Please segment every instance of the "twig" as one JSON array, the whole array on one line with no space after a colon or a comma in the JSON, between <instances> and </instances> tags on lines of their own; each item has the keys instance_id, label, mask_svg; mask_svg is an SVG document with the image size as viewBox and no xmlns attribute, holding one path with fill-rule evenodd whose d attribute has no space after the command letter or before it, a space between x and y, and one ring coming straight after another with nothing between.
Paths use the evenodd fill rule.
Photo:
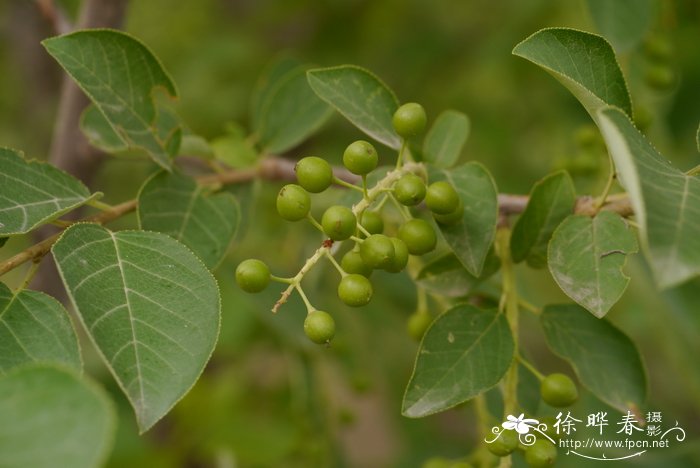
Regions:
<instances>
[{"instance_id":1,"label":"twig","mask_svg":"<svg viewBox=\"0 0 700 468\"><path fill-rule=\"evenodd\" d=\"M294 167L294 162L278 157L270 157L263 160L257 167L243 170L232 170L221 173L205 175L195 178L200 184L211 185L229 185L248 182L258 178L266 180L295 180ZM0 275L5 273L28 261L37 260L47 254L53 244L60 236L60 232L45 239L10 258L0 263ZM103 224L111 221L131 212L136 208L137 200L133 199L113 207L98 214L82 219L81 222L92 222ZM505 216L521 213L526 207L528 200L528 195L498 194L499 213ZM615 212L626 218L634 214L629 199L619 194L610 197L602 209ZM582 196L577 201L575 212L580 214L595 215L594 199L589 196ZM336 177L346 180L358 179L355 176L342 170L335 170ZM370 197L373 201L383 191L383 187L375 187L370 192ZM356 205L358 213L368 207L368 200L364 199ZM417 170L420 166L410 163L404 166L403 171L407 168ZM65 228L71 225L71 222L61 221L61 227Z\"/></svg>"}]
</instances>

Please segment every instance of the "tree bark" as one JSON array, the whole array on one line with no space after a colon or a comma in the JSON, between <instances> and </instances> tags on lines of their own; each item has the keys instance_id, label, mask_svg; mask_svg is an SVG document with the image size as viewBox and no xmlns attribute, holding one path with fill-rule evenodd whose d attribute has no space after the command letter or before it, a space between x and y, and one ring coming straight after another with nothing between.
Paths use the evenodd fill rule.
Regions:
<instances>
[{"instance_id":1,"label":"tree bark","mask_svg":"<svg viewBox=\"0 0 700 468\"><path fill-rule=\"evenodd\" d=\"M64 75L48 161L53 165L82 180L89 187L105 155L91 147L79 128L79 123L82 112L90 101L69 76ZM76 29L95 28L121 28L127 9L128 0L85 0L76 25ZM43 291L63 301L66 299L65 292L58 278L57 271L52 258L47 256L43 261L32 283L32 288ZM47 226L37 231L39 239L44 239L57 232L55 227ZM79 209L71 214L75 220L82 215Z\"/></svg>"}]
</instances>

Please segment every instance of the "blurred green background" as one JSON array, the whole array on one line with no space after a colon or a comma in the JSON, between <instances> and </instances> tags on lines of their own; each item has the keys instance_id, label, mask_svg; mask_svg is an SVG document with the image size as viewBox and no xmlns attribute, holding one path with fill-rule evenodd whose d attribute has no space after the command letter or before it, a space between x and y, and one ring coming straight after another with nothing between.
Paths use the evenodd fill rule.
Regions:
<instances>
[{"instance_id":1,"label":"blurred green background","mask_svg":"<svg viewBox=\"0 0 700 468\"><path fill-rule=\"evenodd\" d=\"M153 0L131 2L124 27L154 50L179 87L177 110L193 131L210 139L223 134L231 122L247 127L251 92L264 66L281 54L291 54L302 61L323 66L352 63L372 69L395 90L400 100L422 102L430 117L449 107L468 113L473 127L463 158L483 162L495 176L500 192L527 193L534 182L555 168L569 168L581 193L598 193L608 173L604 147L583 142L592 121L568 91L535 66L511 55L512 46L543 27L562 26L597 31L584 0L429 1L311 0ZM310 276L305 287L313 302L336 313L338 334L331 348L310 347L302 333L303 306L295 297L274 316L269 311L281 288L254 297L242 294L233 283L234 266L243 258L258 257L270 262L275 275L290 276L316 247L311 227L285 223L274 214L274 196L280 184L256 183L230 189L239 194L249 216L232 251L217 273L223 296L223 327L217 350L203 377L186 398L150 432L139 438L130 408L87 343L84 348L90 373L99 378L119 402L120 424L109 467L225 467L418 466L431 457L461 458L479 446L478 429L472 404L416 421L399 416L402 393L411 371L417 346L405 332L405 320L415 307L415 293L408 276L374 275L376 298L366 309L350 310L335 297L335 276L326 265ZM649 410L662 411L669 426L676 419L689 435L684 442L619 465L628 466L700 466L700 280L661 294L655 290L643 260L637 255L626 267L633 279L623 299L608 316L636 341L649 368ZM657 66L641 44L620 57L632 93L637 121L660 151L684 171L700 163L694 139L700 115L700 5L696 0L658 1L646 39L665 41L671 49L663 64L670 77L665 84L649 76ZM45 159L50 143L61 75L37 41L54 33L31 1L3 0L0 4L0 145L22 149L31 157ZM108 159L93 185L112 203L132 198L152 167L141 161ZM343 148L361 134L336 115L316 136L287 155L290 159L316 153L338 163ZM532 271L523 266L517 269L520 292L537 306L566 300L546 271ZM543 371L571 370L547 351L536 319L524 314L522 329L526 351ZM604 405L587 394L571 413L580 414L602 409ZM80 8L78 0L58 2L72 18ZM23 245L13 239L0 254L0 259ZM587 466L560 453L561 466ZM333 200L313 198L318 213Z\"/></svg>"}]
</instances>

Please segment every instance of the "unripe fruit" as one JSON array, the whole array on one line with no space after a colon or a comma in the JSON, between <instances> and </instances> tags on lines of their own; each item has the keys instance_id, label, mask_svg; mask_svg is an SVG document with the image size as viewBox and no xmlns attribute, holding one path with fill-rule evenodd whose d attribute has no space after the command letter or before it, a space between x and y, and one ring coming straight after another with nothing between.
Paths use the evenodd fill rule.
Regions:
<instances>
[{"instance_id":1,"label":"unripe fruit","mask_svg":"<svg viewBox=\"0 0 700 468\"><path fill-rule=\"evenodd\" d=\"M372 286L370 282L366 277L359 274L349 274L341 279L338 288L338 296L342 302L351 307L358 307L366 305L371 299L373 292Z\"/></svg>"},{"instance_id":2,"label":"unripe fruit","mask_svg":"<svg viewBox=\"0 0 700 468\"><path fill-rule=\"evenodd\" d=\"M310 209L311 201L308 192L298 185L294 184L288 184L281 189L278 195L276 203L277 211L282 218L288 221L298 221L306 217Z\"/></svg>"},{"instance_id":3,"label":"unripe fruit","mask_svg":"<svg viewBox=\"0 0 700 468\"><path fill-rule=\"evenodd\" d=\"M367 211L367 210L362 213L361 220L361 224L363 228L371 234L379 234L383 232L384 228L384 222L380 214L375 211Z\"/></svg>"},{"instance_id":4,"label":"unripe fruit","mask_svg":"<svg viewBox=\"0 0 700 468\"><path fill-rule=\"evenodd\" d=\"M444 226L448 226L453 225L459 223L463 219L464 213L464 205L460 197L458 205L454 212L445 215L433 213L434 220L440 224Z\"/></svg>"},{"instance_id":5,"label":"unripe fruit","mask_svg":"<svg viewBox=\"0 0 700 468\"><path fill-rule=\"evenodd\" d=\"M578 146L585 149L589 149L595 146L601 142L600 138L600 134L596 126L592 124L585 124L578 127L575 132L574 138Z\"/></svg>"},{"instance_id":6,"label":"unripe fruit","mask_svg":"<svg viewBox=\"0 0 700 468\"><path fill-rule=\"evenodd\" d=\"M564 407L572 405L578 398L578 393L576 385L567 375L559 373L555 373L547 376L542 380L540 390L543 401L549 405L555 407Z\"/></svg>"},{"instance_id":7,"label":"unripe fruit","mask_svg":"<svg viewBox=\"0 0 700 468\"><path fill-rule=\"evenodd\" d=\"M409 173L402 176L396 183L394 187L394 197L402 204L408 206L413 206L418 204L426 197L426 186L422 179L417 175Z\"/></svg>"},{"instance_id":8,"label":"unripe fruit","mask_svg":"<svg viewBox=\"0 0 700 468\"><path fill-rule=\"evenodd\" d=\"M366 175L377 167L378 161L378 156L376 150L370 143L363 140L358 140L349 145L344 152L343 157L343 163L348 170L353 173L359 175Z\"/></svg>"},{"instance_id":9,"label":"unripe fruit","mask_svg":"<svg viewBox=\"0 0 700 468\"><path fill-rule=\"evenodd\" d=\"M422 219L412 219L403 224L399 229L398 236L406 245L410 254L415 255L422 255L431 251L435 248L437 242L437 238L433 227L426 221Z\"/></svg>"},{"instance_id":10,"label":"unripe fruit","mask_svg":"<svg viewBox=\"0 0 700 468\"><path fill-rule=\"evenodd\" d=\"M304 322L304 332L309 339L315 343L320 344L328 343L334 336L335 332L335 322L331 315L323 311L317 310L308 314Z\"/></svg>"},{"instance_id":11,"label":"unripe fruit","mask_svg":"<svg viewBox=\"0 0 700 468\"><path fill-rule=\"evenodd\" d=\"M392 261L384 269L388 272L393 273L397 273L405 269L408 261L409 254L408 249L405 243L400 238L391 237L390 239L394 247L394 256Z\"/></svg>"},{"instance_id":12,"label":"unripe fruit","mask_svg":"<svg viewBox=\"0 0 700 468\"><path fill-rule=\"evenodd\" d=\"M502 457L507 456L517 449L519 441L518 433L513 430L504 430L498 438L493 442L487 445L488 450L495 455Z\"/></svg>"},{"instance_id":13,"label":"unripe fruit","mask_svg":"<svg viewBox=\"0 0 700 468\"><path fill-rule=\"evenodd\" d=\"M356 218L351 209L347 207L339 205L335 205L328 208L323 214L321 223L324 233L332 240L338 241L347 239L355 233L356 225Z\"/></svg>"},{"instance_id":14,"label":"unripe fruit","mask_svg":"<svg viewBox=\"0 0 700 468\"><path fill-rule=\"evenodd\" d=\"M431 184L427 189L425 200L428 207L432 212L437 214L446 215L454 212L458 207L460 198L456 190L449 182L443 181L439 181Z\"/></svg>"},{"instance_id":15,"label":"unripe fruit","mask_svg":"<svg viewBox=\"0 0 700 468\"><path fill-rule=\"evenodd\" d=\"M666 36L656 34L648 37L644 42L644 53L648 58L662 62L666 62L671 57L673 50L673 46Z\"/></svg>"},{"instance_id":16,"label":"unripe fruit","mask_svg":"<svg viewBox=\"0 0 700 468\"><path fill-rule=\"evenodd\" d=\"M256 259L247 259L240 263L236 269L235 274L236 281L240 288L249 293L256 293L265 289L269 284L271 277L269 267L263 262Z\"/></svg>"},{"instance_id":17,"label":"unripe fruit","mask_svg":"<svg viewBox=\"0 0 700 468\"><path fill-rule=\"evenodd\" d=\"M397 134L406 139L419 135L425 128L427 121L425 110L419 103L408 103L399 107L393 116L392 120L393 126L397 133Z\"/></svg>"},{"instance_id":18,"label":"unripe fruit","mask_svg":"<svg viewBox=\"0 0 700 468\"><path fill-rule=\"evenodd\" d=\"M373 271L372 268L365 264L363 260L359 251L351 250L344 255L341 260L341 267L346 273L351 274L359 274L364 276L369 277Z\"/></svg>"},{"instance_id":19,"label":"unripe fruit","mask_svg":"<svg viewBox=\"0 0 700 468\"><path fill-rule=\"evenodd\" d=\"M541 468L553 466L557 457L557 449L552 443L545 439L537 439L534 444L526 448L525 453L525 460L530 467L537 468Z\"/></svg>"},{"instance_id":20,"label":"unripe fruit","mask_svg":"<svg viewBox=\"0 0 700 468\"><path fill-rule=\"evenodd\" d=\"M373 234L363 241L360 247L360 252L362 259L367 266L374 269L381 269L391 264L395 255L394 245L388 237L382 234Z\"/></svg>"},{"instance_id":21,"label":"unripe fruit","mask_svg":"<svg viewBox=\"0 0 700 468\"><path fill-rule=\"evenodd\" d=\"M675 78L673 70L669 67L665 65L655 65L647 70L645 77L646 83L652 88L661 91L667 90L673 86L675 82Z\"/></svg>"},{"instance_id":22,"label":"unripe fruit","mask_svg":"<svg viewBox=\"0 0 700 468\"><path fill-rule=\"evenodd\" d=\"M296 177L299 184L310 193L319 193L325 190L331 185L333 178L333 173L331 167L326 160L318 157L310 156L312 157L306 157L297 162L295 166Z\"/></svg>"},{"instance_id":23,"label":"unripe fruit","mask_svg":"<svg viewBox=\"0 0 700 468\"><path fill-rule=\"evenodd\" d=\"M409 335L416 341L420 341L425 333L432 322L432 316L425 312L415 312L408 318L407 325L407 330Z\"/></svg>"}]
</instances>

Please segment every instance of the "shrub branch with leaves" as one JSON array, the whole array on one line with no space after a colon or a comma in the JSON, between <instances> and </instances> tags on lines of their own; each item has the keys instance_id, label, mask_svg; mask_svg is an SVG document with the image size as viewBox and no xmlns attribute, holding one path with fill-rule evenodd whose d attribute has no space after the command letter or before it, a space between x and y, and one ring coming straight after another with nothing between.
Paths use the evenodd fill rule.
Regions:
<instances>
[{"instance_id":1,"label":"shrub branch with leaves","mask_svg":"<svg viewBox=\"0 0 700 468\"><path fill-rule=\"evenodd\" d=\"M51 252L81 326L133 407L141 433L153 427L194 385L216 347L221 309L217 284L211 273L223 259L242 219L239 201L225 186L260 179L290 181L277 196L277 210L286 221L308 221L320 231L317 248L292 278L276 277L262 260L245 260L235 271L241 289L258 293L274 280L288 285L272 309L276 312L296 291L309 309L303 328L310 341L325 345L344 330L336 330L332 311L318 310L302 288L304 276L321 261L328 261L339 275L338 295L345 304L362 307L375 293L369 278L375 268L395 273L408 268L418 292L417 310L408 320L408 331L421 342L403 400L402 413L411 418L425 417L474 398L482 408L484 392L500 384L504 400L504 417L522 412L518 398L519 372L532 373L541 383L542 400L555 407L570 406L578 397L577 386L567 374L544 375L524 357L519 319L521 309L537 315L551 351L570 363L581 386L615 409L639 414L645 403L647 387L643 361L631 339L604 318L623 293L629 280L623 271L626 259L640 247L660 288L675 286L700 273L700 184L697 167L685 173L671 165L633 125L630 94L612 48L602 37L576 30L553 28L539 31L516 46L513 53L552 73L579 100L600 130L611 156L608 182L599 196L578 196L567 171L553 172L534 185L529 196L500 194L487 168L478 162L457 163L471 127L467 116L449 109L432 120L418 103L401 104L387 85L369 71L355 66L310 69L286 59L272 66L254 96L252 137L233 135L225 148L194 135L156 94L178 95L175 84L156 57L139 40L113 30L85 30L46 40L43 45L92 101L80 124L94 146L109 153L135 152L150 158L160 168L144 182L135 199L111 207L78 180L45 163L27 160L18 150L0 149L0 238L23 236L48 223L63 230L0 263L0 275L29 262L27 279L15 291L0 283L0 342L0 420L32 434L31 442L18 435L0 435L0 454L33 466L95 466L107 455L114 426L114 410L105 393L84 374L76 331L64 307L53 298L26 288L41 259ZM375 142L397 152L393 167L379 167L375 144L362 140L349 143L342 158L346 170L331 167L323 157L305 157L296 163L271 156L291 149L317 131L335 110ZM573 302L539 307L520 299L514 265L524 261L534 269L547 267L560 288ZM321 193L333 185L345 191L347 203L330 206L319 221L311 213L311 193ZM493 308L484 307L469 294L500 270L501 296ZM557 453L548 441L526 448L526 460L537 467L551 462ZM210 173L194 177L176 163L182 155L194 156ZM136 210L136 229L113 231L103 225ZM507 463L518 442L505 439L488 447ZM75 223L61 218L83 205L98 211ZM428 312L428 295L445 307L439 314ZM82 451L66 450L73 438L80 438ZM239 170L240 161L259 161ZM31 450L40 438L42 453ZM437 249L426 261L418 258Z\"/></svg>"}]
</instances>

